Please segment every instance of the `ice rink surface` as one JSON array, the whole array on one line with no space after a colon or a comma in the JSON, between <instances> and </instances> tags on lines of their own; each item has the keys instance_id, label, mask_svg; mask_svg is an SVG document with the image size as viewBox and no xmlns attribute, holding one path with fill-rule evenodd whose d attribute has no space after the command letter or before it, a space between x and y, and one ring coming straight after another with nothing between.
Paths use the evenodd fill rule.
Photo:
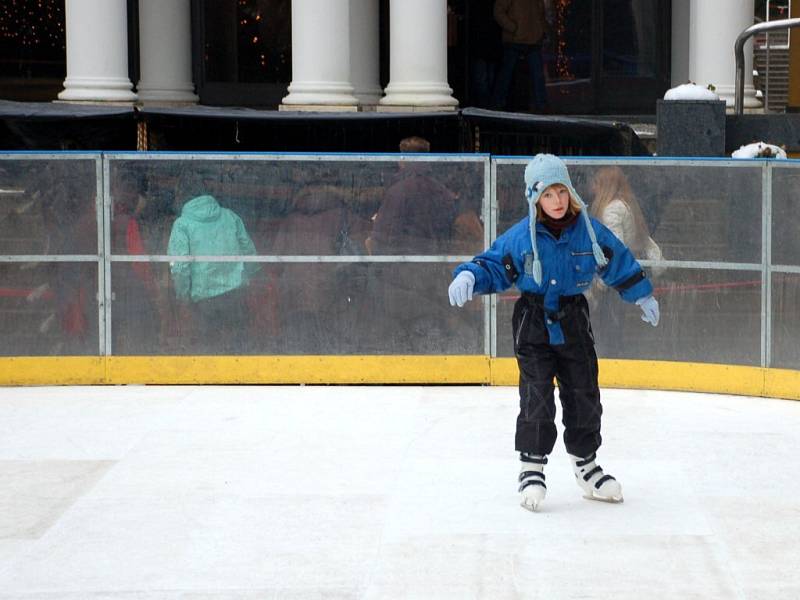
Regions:
<instances>
[{"instance_id":1,"label":"ice rink surface","mask_svg":"<svg viewBox=\"0 0 800 600\"><path fill-rule=\"evenodd\" d=\"M560 440L547 468L548 496L539 514L520 509L516 492L518 463L512 442L518 401L515 387L130 387L0 388L0 599L94 600L101 599L209 600L214 599L612 599L800 599L800 401L647 391L604 390L604 439L598 462L622 482L626 502L616 506L582 499Z\"/></svg>"}]
</instances>

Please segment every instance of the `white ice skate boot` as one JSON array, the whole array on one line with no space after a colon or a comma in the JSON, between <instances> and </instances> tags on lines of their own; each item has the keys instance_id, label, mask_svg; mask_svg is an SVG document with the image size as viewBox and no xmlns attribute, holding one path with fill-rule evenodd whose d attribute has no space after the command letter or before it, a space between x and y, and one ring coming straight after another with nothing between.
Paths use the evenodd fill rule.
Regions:
<instances>
[{"instance_id":1,"label":"white ice skate boot","mask_svg":"<svg viewBox=\"0 0 800 600\"><path fill-rule=\"evenodd\" d=\"M521 495L521 506L526 509L534 512L544 499L546 494L545 474L543 472L544 467L547 463L547 457L542 455L537 455L522 453L520 454L521 466L519 480L519 491Z\"/></svg>"},{"instance_id":2,"label":"white ice skate boot","mask_svg":"<svg viewBox=\"0 0 800 600\"><path fill-rule=\"evenodd\" d=\"M582 458L570 455L577 483L584 492L584 498L614 503L619 503L623 502L621 486L612 475L604 474L603 469L594 462L597 454L593 453L586 458Z\"/></svg>"}]
</instances>

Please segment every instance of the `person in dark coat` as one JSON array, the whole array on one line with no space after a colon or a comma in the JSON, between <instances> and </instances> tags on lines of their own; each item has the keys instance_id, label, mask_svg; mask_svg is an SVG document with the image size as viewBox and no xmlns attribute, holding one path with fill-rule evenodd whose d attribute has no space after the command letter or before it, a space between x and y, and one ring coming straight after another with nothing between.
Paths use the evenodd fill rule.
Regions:
<instances>
[{"instance_id":1,"label":"person in dark coat","mask_svg":"<svg viewBox=\"0 0 800 600\"><path fill-rule=\"evenodd\" d=\"M493 15L493 0L471 0L469 7L469 44L472 105L481 108L492 108L492 92L498 70L499 63L503 54L503 48L501 38L501 30Z\"/></svg>"},{"instance_id":2,"label":"person in dark coat","mask_svg":"<svg viewBox=\"0 0 800 600\"><path fill-rule=\"evenodd\" d=\"M381 204L373 219L373 227L365 245L371 255L449 255L457 212L457 196L433 177L429 163L409 160L400 162L400 171L386 190ZM429 353L441 348L441 327L449 311L446 303L441 301L436 293L420 298L420 290L432 290L434 283L443 276L442 266L405 263L372 268L373 298L380 298L376 325L378 329L391 327L392 331L381 334L385 342L392 338L395 351L406 352L427 348ZM404 153L429 152L430 143L421 137L409 137L400 142L400 151Z\"/></svg>"}]
</instances>

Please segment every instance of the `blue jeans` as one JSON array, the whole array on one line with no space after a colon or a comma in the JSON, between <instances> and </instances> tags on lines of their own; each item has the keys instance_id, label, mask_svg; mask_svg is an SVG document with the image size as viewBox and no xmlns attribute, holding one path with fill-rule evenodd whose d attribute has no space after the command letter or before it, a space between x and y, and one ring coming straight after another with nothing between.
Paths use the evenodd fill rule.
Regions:
<instances>
[{"instance_id":1,"label":"blue jeans","mask_svg":"<svg viewBox=\"0 0 800 600\"><path fill-rule=\"evenodd\" d=\"M497 66L495 62L482 58L475 58L472 63L471 69L472 81L472 105L477 107L486 108L492 107L492 94L494 83L496 78Z\"/></svg>"},{"instance_id":2,"label":"blue jeans","mask_svg":"<svg viewBox=\"0 0 800 600\"><path fill-rule=\"evenodd\" d=\"M533 93L533 105L535 110L541 110L546 108L548 104L544 78L541 44L503 44L503 55L501 67L496 79L493 96L493 106L498 109L505 109L517 61L524 57L527 61Z\"/></svg>"}]
</instances>

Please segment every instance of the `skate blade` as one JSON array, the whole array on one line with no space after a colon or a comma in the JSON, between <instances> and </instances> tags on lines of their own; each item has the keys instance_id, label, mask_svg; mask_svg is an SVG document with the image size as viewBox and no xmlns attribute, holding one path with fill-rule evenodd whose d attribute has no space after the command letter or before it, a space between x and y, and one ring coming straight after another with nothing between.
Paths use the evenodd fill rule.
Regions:
<instances>
[{"instance_id":1,"label":"skate blade","mask_svg":"<svg viewBox=\"0 0 800 600\"><path fill-rule=\"evenodd\" d=\"M537 512L538 503L527 503L523 500L520 504L521 507L531 512Z\"/></svg>"},{"instance_id":2,"label":"skate blade","mask_svg":"<svg viewBox=\"0 0 800 600\"><path fill-rule=\"evenodd\" d=\"M593 492L590 494L585 494L584 497L586 499L609 503L616 504L623 503L625 499L621 496L602 496Z\"/></svg>"}]
</instances>

